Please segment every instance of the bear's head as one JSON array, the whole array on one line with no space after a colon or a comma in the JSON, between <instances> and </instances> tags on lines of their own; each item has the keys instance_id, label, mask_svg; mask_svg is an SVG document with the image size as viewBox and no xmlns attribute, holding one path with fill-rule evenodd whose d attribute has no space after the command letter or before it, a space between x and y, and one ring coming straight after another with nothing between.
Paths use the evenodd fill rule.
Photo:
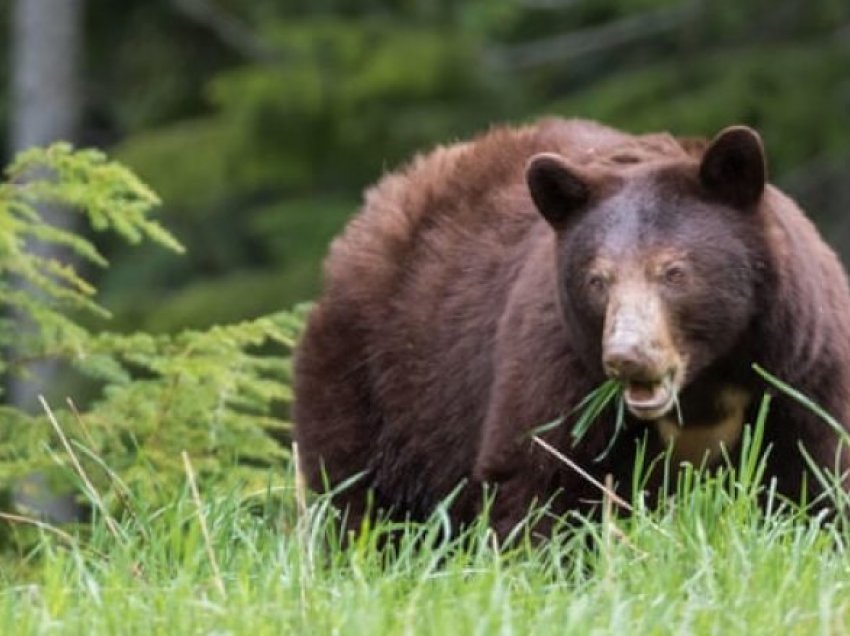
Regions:
<instances>
[{"instance_id":1,"label":"bear's head","mask_svg":"<svg viewBox=\"0 0 850 636\"><path fill-rule=\"evenodd\" d=\"M589 372L618 379L623 383L625 404L631 414L641 420L656 420L671 412L680 394L733 356L728 355L746 342L760 305L759 295L765 276L763 219L759 209L767 181L764 154L759 135L747 127L732 127L721 132L697 158L683 152L681 157L621 164L574 164L558 154L543 153L530 158L526 175L533 201L556 235L559 298L565 320L575 337L577 349Z\"/></svg>"}]
</instances>

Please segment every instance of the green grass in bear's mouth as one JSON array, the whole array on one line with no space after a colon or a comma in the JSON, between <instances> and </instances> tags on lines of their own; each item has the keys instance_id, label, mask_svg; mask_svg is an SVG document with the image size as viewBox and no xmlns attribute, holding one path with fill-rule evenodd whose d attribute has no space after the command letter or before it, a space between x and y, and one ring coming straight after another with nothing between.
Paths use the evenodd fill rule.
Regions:
<instances>
[{"instance_id":1,"label":"green grass in bear's mouth","mask_svg":"<svg viewBox=\"0 0 850 636\"><path fill-rule=\"evenodd\" d=\"M579 416L572 428L573 446L577 445L605 409L616 397L617 400L615 426L614 432L605 450L593 460L600 461L607 456L625 426L625 399L624 395L625 387L621 381L609 378L590 393L573 409L572 413L581 411ZM676 420L680 427L684 425L678 394L674 394L673 402L676 415Z\"/></svg>"},{"instance_id":2,"label":"green grass in bear's mouth","mask_svg":"<svg viewBox=\"0 0 850 636\"><path fill-rule=\"evenodd\" d=\"M594 461L598 461L604 458L610 451L623 428L625 419L624 406L623 385L620 381L609 378L591 392L573 409L573 413L579 412L579 416L572 428L573 447L579 443L609 404L616 398L617 402L616 411L615 430L606 448Z\"/></svg>"},{"instance_id":3,"label":"green grass in bear's mouth","mask_svg":"<svg viewBox=\"0 0 850 636\"><path fill-rule=\"evenodd\" d=\"M579 414L570 432L573 440L573 447L577 445L609 404L616 398L617 406L615 431L607 447L594 461L601 461L610 451L624 427L625 417L625 408L622 383L614 379L607 379L595 389L585 396L570 412L568 416L562 416L533 430L531 435L537 435L557 427L564 423L567 418L577 413Z\"/></svg>"},{"instance_id":4,"label":"green grass in bear's mouth","mask_svg":"<svg viewBox=\"0 0 850 636\"><path fill-rule=\"evenodd\" d=\"M615 428L607 447L593 461L600 461L606 457L616 442L620 434L625 429L625 400L624 396L625 386L621 381L609 378L585 396L570 412L568 416L562 416L532 431L533 436L562 425L568 417L578 413L578 417L572 427L571 432L573 448L580 442L609 405L616 399L616 407ZM678 395L674 395L674 405L677 423L683 427L683 420Z\"/></svg>"}]
</instances>

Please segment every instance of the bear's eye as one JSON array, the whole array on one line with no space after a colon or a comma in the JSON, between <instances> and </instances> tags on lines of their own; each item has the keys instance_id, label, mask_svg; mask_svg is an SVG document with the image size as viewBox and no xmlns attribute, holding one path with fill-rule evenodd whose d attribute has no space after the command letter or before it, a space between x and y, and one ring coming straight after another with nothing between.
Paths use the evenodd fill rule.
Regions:
<instances>
[{"instance_id":1,"label":"bear's eye","mask_svg":"<svg viewBox=\"0 0 850 636\"><path fill-rule=\"evenodd\" d=\"M587 284L588 288L595 293L600 294L606 292L608 285L608 279L605 275L598 273L588 275Z\"/></svg>"},{"instance_id":2,"label":"bear's eye","mask_svg":"<svg viewBox=\"0 0 850 636\"><path fill-rule=\"evenodd\" d=\"M685 283L687 279L687 273L686 269L682 264L674 263L666 266L663 271L662 276L665 283L672 286L679 286Z\"/></svg>"}]
</instances>

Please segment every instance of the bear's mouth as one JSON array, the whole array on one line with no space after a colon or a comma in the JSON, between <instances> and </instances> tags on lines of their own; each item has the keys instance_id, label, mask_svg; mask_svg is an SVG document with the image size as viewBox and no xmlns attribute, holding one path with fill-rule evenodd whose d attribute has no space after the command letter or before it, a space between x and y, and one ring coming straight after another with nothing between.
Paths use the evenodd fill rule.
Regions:
<instances>
[{"instance_id":1,"label":"bear's mouth","mask_svg":"<svg viewBox=\"0 0 850 636\"><path fill-rule=\"evenodd\" d=\"M629 380L624 382L623 398L628 409L636 418L643 420L655 420L666 414L674 407L676 400L676 390L673 379L673 373L669 373L659 380Z\"/></svg>"}]
</instances>

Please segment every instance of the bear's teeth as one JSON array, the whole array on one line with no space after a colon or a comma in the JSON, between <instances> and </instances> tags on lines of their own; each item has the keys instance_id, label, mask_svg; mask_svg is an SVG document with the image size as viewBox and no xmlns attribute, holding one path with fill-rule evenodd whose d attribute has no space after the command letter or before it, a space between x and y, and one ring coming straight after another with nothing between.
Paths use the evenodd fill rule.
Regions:
<instances>
[{"instance_id":1,"label":"bear's teeth","mask_svg":"<svg viewBox=\"0 0 850 636\"><path fill-rule=\"evenodd\" d=\"M638 401L644 401L650 399L656 393L656 389L659 388L659 383L639 382L635 381L629 383L628 389L631 395L631 397Z\"/></svg>"},{"instance_id":2,"label":"bear's teeth","mask_svg":"<svg viewBox=\"0 0 850 636\"><path fill-rule=\"evenodd\" d=\"M627 383L624 394L624 398L628 406L635 410L643 411L650 410L654 410L666 407L671 400L671 393L669 385L663 381L651 382L632 381Z\"/></svg>"}]
</instances>

